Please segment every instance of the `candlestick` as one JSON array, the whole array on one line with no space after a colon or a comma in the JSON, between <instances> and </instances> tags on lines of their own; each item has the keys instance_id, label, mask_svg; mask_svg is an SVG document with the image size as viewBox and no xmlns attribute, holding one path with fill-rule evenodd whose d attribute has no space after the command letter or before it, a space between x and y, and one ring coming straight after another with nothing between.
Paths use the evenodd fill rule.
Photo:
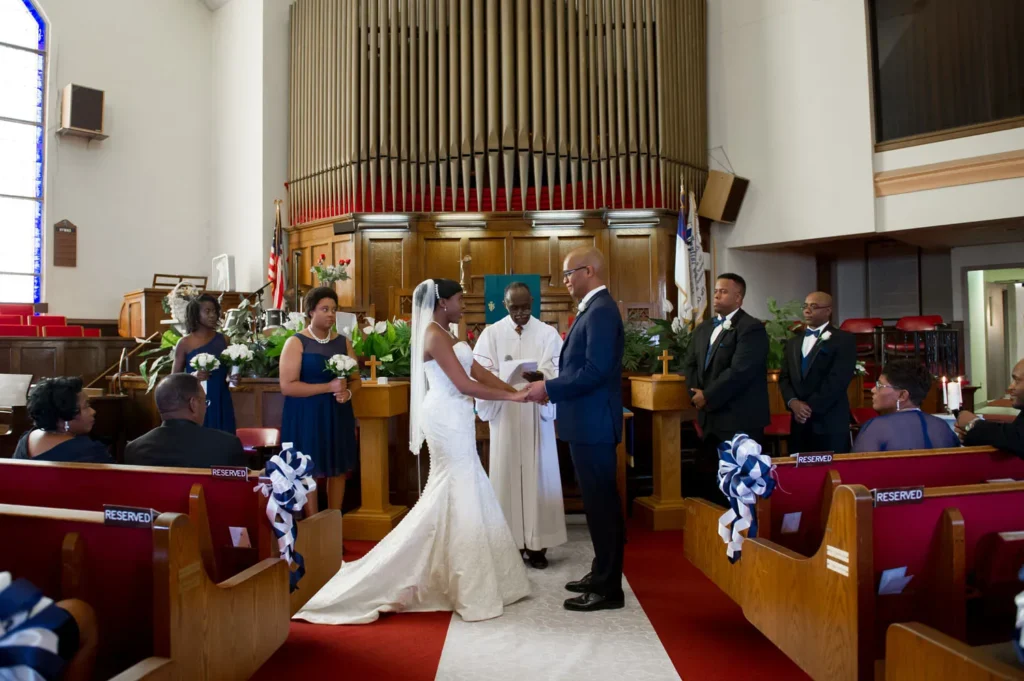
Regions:
<instances>
[{"instance_id":1,"label":"candlestick","mask_svg":"<svg viewBox=\"0 0 1024 681\"><path fill-rule=\"evenodd\" d=\"M948 406L948 392L947 377L943 376L941 380L942 382L942 388L943 406L946 407Z\"/></svg>"}]
</instances>

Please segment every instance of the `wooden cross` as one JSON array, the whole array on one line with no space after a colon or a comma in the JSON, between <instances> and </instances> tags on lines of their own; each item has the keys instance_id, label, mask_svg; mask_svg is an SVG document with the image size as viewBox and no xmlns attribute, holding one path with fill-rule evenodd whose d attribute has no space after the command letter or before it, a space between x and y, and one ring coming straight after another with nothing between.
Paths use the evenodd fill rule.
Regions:
<instances>
[{"instance_id":1,"label":"wooden cross","mask_svg":"<svg viewBox=\"0 0 1024 681\"><path fill-rule=\"evenodd\" d=\"M668 368L668 364L670 360L674 359L674 357L668 354L667 348L657 359L661 361L663 365L662 375L668 375L669 371Z\"/></svg>"},{"instance_id":2,"label":"wooden cross","mask_svg":"<svg viewBox=\"0 0 1024 681\"><path fill-rule=\"evenodd\" d=\"M377 382L377 367L382 365L382 362L377 360L375 355L371 355L371 358L367 362L367 364L370 368L370 382Z\"/></svg>"}]
</instances>

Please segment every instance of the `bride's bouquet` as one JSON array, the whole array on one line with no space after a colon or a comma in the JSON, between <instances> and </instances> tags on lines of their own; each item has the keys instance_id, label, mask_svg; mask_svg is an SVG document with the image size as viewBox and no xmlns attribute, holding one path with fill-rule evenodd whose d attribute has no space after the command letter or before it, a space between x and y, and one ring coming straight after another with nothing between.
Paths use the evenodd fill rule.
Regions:
<instances>
[{"instance_id":1,"label":"bride's bouquet","mask_svg":"<svg viewBox=\"0 0 1024 681\"><path fill-rule=\"evenodd\" d=\"M337 378L341 378L349 380L358 377L358 363L348 355L336 354L327 360L325 371Z\"/></svg>"},{"instance_id":2,"label":"bride's bouquet","mask_svg":"<svg viewBox=\"0 0 1024 681\"><path fill-rule=\"evenodd\" d=\"M254 352L244 344L231 344L220 354L220 361L231 368L230 372L231 376L238 376L244 368L250 365L253 361L255 357Z\"/></svg>"}]
</instances>

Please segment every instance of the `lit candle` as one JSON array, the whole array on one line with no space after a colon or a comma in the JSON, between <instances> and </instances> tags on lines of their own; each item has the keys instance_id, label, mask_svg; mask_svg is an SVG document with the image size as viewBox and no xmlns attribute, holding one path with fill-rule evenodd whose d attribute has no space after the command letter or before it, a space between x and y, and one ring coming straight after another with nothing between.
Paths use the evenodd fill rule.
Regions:
<instances>
[{"instance_id":1,"label":"lit candle","mask_svg":"<svg viewBox=\"0 0 1024 681\"><path fill-rule=\"evenodd\" d=\"M943 405L944 407L948 406L948 392L947 377L943 376L941 380L942 382L942 389Z\"/></svg>"}]
</instances>

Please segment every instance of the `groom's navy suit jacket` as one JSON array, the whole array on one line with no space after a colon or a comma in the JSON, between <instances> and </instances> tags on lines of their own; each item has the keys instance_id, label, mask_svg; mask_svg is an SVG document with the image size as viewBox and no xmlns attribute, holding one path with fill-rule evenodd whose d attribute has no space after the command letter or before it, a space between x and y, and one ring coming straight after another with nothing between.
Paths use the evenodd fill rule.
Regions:
<instances>
[{"instance_id":1,"label":"groom's navy suit jacket","mask_svg":"<svg viewBox=\"0 0 1024 681\"><path fill-rule=\"evenodd\" d=\"M619 443L622 436L621 366L624 343L624 330L618 307L606 289L593 296L583 311L576 318L564 342L560 357L558 377L547 381L546 388L549 397L557 406L557 428L559 440L583 444Z\"/></svg>"}]
</instances>

